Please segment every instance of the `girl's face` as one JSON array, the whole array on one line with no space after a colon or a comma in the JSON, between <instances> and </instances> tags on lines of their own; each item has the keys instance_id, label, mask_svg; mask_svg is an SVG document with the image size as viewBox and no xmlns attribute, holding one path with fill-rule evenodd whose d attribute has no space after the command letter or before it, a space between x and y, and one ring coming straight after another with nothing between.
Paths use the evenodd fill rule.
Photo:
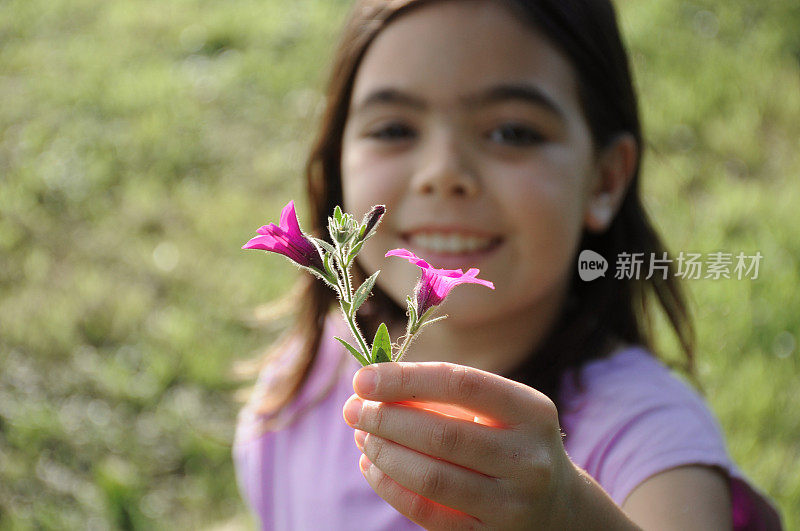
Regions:
<instances>
[{"instance_id":1,"label":"girl's face","mask_svg":"<svg viewBox=\"0 0 800 531\"><path fill-rule=\"evenodd\" d=\"M365 271L383 270L377 283L403 308L420 272L405 260L384 257L386 251L403 246L438 268L480 268L480 277L495 283L496 291L473 285L458 286L444 304L451 325L470 325L516 314L539 318L556 311L565 295L597 173L590 133L579 103L576 75L567 59L541 36L494 2L439 2L416 9L393 22L372 42L357 72L343 139L342 170L345 210L361 216L374 204L385 204L388 211L378 231L358 257Z\"/></svg>"}]
</instances>

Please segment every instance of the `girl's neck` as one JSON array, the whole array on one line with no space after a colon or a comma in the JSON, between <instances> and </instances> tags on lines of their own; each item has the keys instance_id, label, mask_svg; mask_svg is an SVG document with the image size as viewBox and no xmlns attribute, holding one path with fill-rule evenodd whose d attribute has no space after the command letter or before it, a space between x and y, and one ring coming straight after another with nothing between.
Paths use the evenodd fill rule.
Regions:
<instances>
[{"instance_id":1,"label":"girl's neck","mask_svg":"<svg viewBox=\"0 0 800 531\"><path fill-rule=\"evenodd\" d=\"M427 361L442 361L465 365L499 374L506 374L525 360L544 339L551 329L560 314L564 301L563 296L532 308L499 316L492 320L462 324L449 318L434 324L424 329L415 341L402 361L416 362Z\"/></svg>"}]
</instances>

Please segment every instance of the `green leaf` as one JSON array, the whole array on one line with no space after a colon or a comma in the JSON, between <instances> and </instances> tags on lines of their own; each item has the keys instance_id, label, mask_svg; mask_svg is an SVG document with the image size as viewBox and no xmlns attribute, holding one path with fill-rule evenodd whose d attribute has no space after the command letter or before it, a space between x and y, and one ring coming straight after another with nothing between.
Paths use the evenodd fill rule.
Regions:
<instances>
[{"instance_id":1,"label":"green leaf","mask_svg":"<svg viewBox=\"0 0 800 531\"><path fill-rule=\"evenodd\" d=\"M366 301L375 283L377 277L381 270L378 270L361 284L354 294L353 301L353 311L357 311L360 306Z\"/></svg>"},{"instance_id":2,"label":"green leaf","mask_svg":"<svg viewBox=\"0 0 800 531\"><path fill-rule=\"evenodd\" d=\"M392 360L391 343L390 337L385 323L381 323L377 331L373 342L371 355L373 364L374 363L390 362Z\"/></svg>"},{"instance_id":3,"label":"green leaf","mask_svg":"<svg viewBox=\"0 0 800 531\"><path fill-rule=\"evenodd\" d=\"M427 320L430 315L434 312L437 307L438 306L432 306L425 311L423 315L419 317L419 321L423 321Z\"/></svg>"},{"instance_id":4,"label":"green leaf","mask_svg":"<svg viewBox=\"0 0 800 531\"><path fill-rule=\"evenodd\" d=\"M363 245L364 241L362 240L355 245L349 253L349 260L350 260L354 259L358 252L359 252Z\"/></svg>"},{"instance_id":5,"label":"green leaf","mask_svg":"<svg viewBox=\"0 0 800 531\"><path fill-rule=\"evenodd\" d=\"M346 232L343 232L343 237L342 246L345 246L351 244L357 236L357 230L355 229L349 230L351 229L346 229Z\"/></svg>"},{"instance_id":6,"label":"green leaf","mask_svg":"<svg viewBox=\"0 0 800 531\"><path fill-rule=\"evenodd\" d=\"M335 250L333 246L327 242L321 239L314 237L309 237L310 240L321 248L325 251L329 253L335 253Z\"/></svg>"},{"instance_id":7,"label":"green leaf","mask_svg":"<svg viewBox=\"0 0 800 531\"><path fill-rule=\"evenodd\" d=\"M343 215L341 208L337 205L336 207L335 205L333 216L334 214L334 219L341 224Z\"/></svg>"},{"instance_id":8,"label":"green leaf","mask_svg":"<svg viewBox=\"0 0 800 531\"><path fill-rule=\"evenodd\" d=\"M412 298L407 296L408 312L409 317L411 323L416 323L417 321L416 306Z\"/></svg>"},{"instance_id":9,"label":"green leaf","mask_svg":"<svg viewBox=\"0 0 800 531\"><path fill-rule=\"evenodd\" d=\"M323 257L323 266L325 270L332 278L336 278L336 275L331 266L330 259L331 255L326 253Z\"/></svg>"},{"instance_id":10,"label":"green leaf","mask_svg":"<svg viewBox=\"0 0 800 531\"><path fill-rule=\"evenodd\" d=\"M334 339L338 340L361 364L363 366L369 365L369 363L366 359L357 349L341 338L334 336Z\"/></svg>"},{"instance_id":11,"label":"green leaf","mask_svg":"<svg viewBox=\"0 0 800 531\"><path fill-rule=\"evenodd\" d=\"M325 282L331 288L338 293L340 291L338 286L333 282L337 282L336 281L335 277L332 278L320 271L310 267L298 266L302 269L306 270L314 276Z\"/></svg>"},{"instance_id":12,"label":"green leaf","mask_svg":"<svg viewBox=\"0 0 800 531\"><path fill-rule=\"evenodd\" d=\"M330 217L329 219L328 230L331 239L335 244L337 241L337 230L332 219Z\"/></svg>"},{"instance_id":13,"label":"green leaf","mask_svg":"<svg viewBox=\"0 0 800 531\"><path fill-rule=\"evenodd\" d=\"M421 329L426 326L436 322L444 319L448 317L447 315L443 315L426 321L421 323L419 327L419 329Z\"/></svg>"}]
</instances>

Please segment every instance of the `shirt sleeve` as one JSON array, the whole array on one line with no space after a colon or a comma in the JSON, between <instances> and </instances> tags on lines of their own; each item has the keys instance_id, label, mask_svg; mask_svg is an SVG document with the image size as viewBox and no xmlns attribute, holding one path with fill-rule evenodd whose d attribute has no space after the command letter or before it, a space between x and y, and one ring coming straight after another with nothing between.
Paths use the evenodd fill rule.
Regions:
<instances>
[{"instance_id":1,"label":"shirt sleeve","mask_svg":"<svg viewBox=\"0 0 800 531\"><path fill-rule=\"evenodd\" d=\"M566 435L565 446L570 457L599 483L620 507L635 487L654 475L679 466L700 465L718 468L730 479L734 498L746 489L754 506L770 508L768 501L747 485L747 481L729 457L721 428L710 410L698 393L643 349L632 348L607 359L588 364L583 370L582 391L567 384L561 425ZM734 516L747 500L741 495L739 500L734 499Z\"/></svg>"},{"instance_id":2,"label":"shirt sleeve","mask_svg":"<svg viewBox=\"0 0 800 531\"><path fill-rule=\"evenodd\" d=\"M716 423L706 409L698 407L689 397L673 398L663 404L653 404L640 410L636 415L620 422L605 451L606 455L599 469L599 475L608 487L608 492L620 506L634 488L653 475L676 467L688 465L701 465L717 467L730 472L735 468L727 455L721 433Z\"/></svg>"}]
</instances>

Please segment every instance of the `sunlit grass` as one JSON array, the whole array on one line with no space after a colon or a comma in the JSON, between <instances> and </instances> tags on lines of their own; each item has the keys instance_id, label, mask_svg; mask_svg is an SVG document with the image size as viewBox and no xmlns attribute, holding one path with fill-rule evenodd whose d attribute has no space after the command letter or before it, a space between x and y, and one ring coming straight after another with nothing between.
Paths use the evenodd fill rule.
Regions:
<instances>
[{"instance_id":1,"label":"sunlit grass","mask_svg":"<svg viewBox=\"0 0 800 531\"><path fill-rule=\"evenodd\" d=\"M237 528L251 525L235 485L229 452L236 409L230 368L234 360L250 358L274 337L275 330L253 328L248 317L255 306L284 292L296 273L287 263L238 250L250 233L300 192L300 178L332 46L347 3L340 0L203 2L12 0L0 3L0 312L0 528ZM800 192L798 59L800 18L790 2L707 1L703 3L620 1L621 19L632 54L648 141L644 173L645 200L672 251L763 253L758 280L687 281L697 316L700 378L742 470L781 504L787 529L800 525L800 478L794 469L800 458L800 401L792 386L799 374L800 304L793 295L800 276Z\"/></svg>"}]
</instances>

